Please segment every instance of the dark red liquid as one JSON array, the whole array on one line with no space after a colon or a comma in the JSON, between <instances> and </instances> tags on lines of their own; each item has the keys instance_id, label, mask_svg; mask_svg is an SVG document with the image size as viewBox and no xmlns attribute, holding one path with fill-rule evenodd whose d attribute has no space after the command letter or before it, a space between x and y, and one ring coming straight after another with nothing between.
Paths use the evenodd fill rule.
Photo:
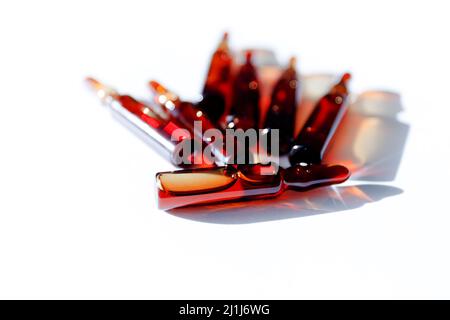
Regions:
<instances>
[{"instance_id":1,"label":"dark red liquid","mask_svg":"<svg viewBox=\"0 0 450 320\"><path fill-rule=\"evenodd\" d=\"M177 146L181 149L182 144L189 144L191 152L187 157L188 161L185 163L174 163L183 168L190 167L211 167L215 165L211 162L203 158L202 148L198 148L200 152L196 152L195 143L201 143L199 140L189 134L185 135L179 135L177 140L172 139L172 135L175 130L181 130L184 128L176 119L170 120L164 120L160 118L145 104L128 95L121 95L117 98L121 105L130 112L138 117L153 129L157 135L161 136L165 140L170 142L175 146ZM170 159L173 163L176 155L172 153L172 158ZM182 157L182 152L178 155Z\"/></svg>"},{"instance_id":2,"label":"dark red liquid","mask_svg":"<svg viewBox=\"0 0 450 320\"><path fill-rule=\"evenodd\" d=\"M155 101L166 115L175 120L184 128L190 131L194 135L203 141L203 132L209 129L216 129L216 127L204 112L199 109L192 103L180 100L175 94L156 81L150 81L149 85L155 96ZM201 130L197 132L197 127L195 127L195 122L201 122Z\"/></svg>"},{"instance_id":3,"label":"dark red liquid","mask_svg":"<svg viewBox=\"0 0 450 320\"><path fill-rule=\"evenodd\" d=\"M251 54L248 52L245 64L241 66L233 82L233 89L232 102L230 114L234 117L232 122L232 126L227 126L230 128L240 128L245 130L251 128L257 129L259 126L259 109L260 97L259 84L256 72L256 70L251 61Z\"/></svg>"},{"instance_id":4,"label":"dark red liquid","mask_svg":"<svg viewBox=\"0 0 450 320\"><path fill-rule=\"evenodd\" d=\"M290 65L283 73L282 75L275 85L272 92L270 105L266 117L264 128L275 129L279 129L279 148L280 154L284 154L288 152L292 144L296 114L297 104L297 95L299 84L296 71L293 65Z\"/></svg>"},{"instance_id":5,"label":"dark red liquid","mask_svg":"<svg viewBox=\"0 0 450 320\"><path fill-rule=\"evenodd\" d=\"M350 79L350 74L345 74L339 83L332 88L329 93L320 99L295 140L289 155L290 164L307 163L313 163L317 164L321 163L322 157L327 145L344 114L347 106L346 101L348 94L346 83Z\"/></svg>"},{"instance_id":6,"label":"dark red liquid","mask_svg":"<svg viewBox=\"0 0 450 320\"><path fill-rule=\"evenodd\" d=\"M220 131L210 120L204 113L193 104L189 102L180 100L177 95L170 91L162 85L155 81L150 81L149 85L154 94L154 101L166 115L178 123L183 128L189 131L195 139L202 142L202 150L204 150L207 145L211 143L210 136L205 135L205 131L214 129L220 132ZM223 165L226 158L226 150L224 145L218 147L214 144L211 148L216 159L212 159L209 154L204 156L211 158L210 163L217 162Z\"/></svg>"},{"instance_id":7,"label":"dark red liquid","mask_svg":"<svg viewBox=\"0 0 450 320\"><path fill-rule=\"evenodd\" d=\"M205 114L205 113L197 108L192 103L188 102L179 102L177 106L178 111L176 112L178 116L177 117L191 132L196 133L194 125L194 122L197 121L201 122L202 126L202 130L203 132L209 129L215 129L217 128L210 120Z\"/></svg>"},{"instance_id":8,"label":"dark red liquid","mask_svg":"<svg viewBox=\"0 0 450 320\"><path fill-rule=\"evenodd\" d=\"M217 123L226 110L228 112L231 104L232 68L233 60L228 48L228 35L225 34L218 48L213 54L202 94L204 99L198 104L198 108L206 114L213 123Z\"/></svg>"},{"instance_id":9,"label":"dark red liquid","mask_svg":"<svg viewBox=\"0 0 450 320\"><path fill-rule=\"evenodd\" d=\"M339 165L322 165L312 164L307 166L299 165L294 165L284 170L284 182L290 189L297 190L306 190L317 187L341 183L348 179L350 172L346 167Z\"/></svg>"},{"instance_id":10,"label":"dark red liquid","mask_svg":"<svg viewBox=\"0 0 450 320\"><path fill-rule=\"evenodd\" d=\"M274 197L291 188L299 191L306 190L316 187L344 182L349 176L349 171L343 166L325 166L320 165L306 166L297 166L286 169L278 169L271 165L256 165L225 166L213 169L179 170L180 171L158 173L156 177L157 181L158 203L160 209L168 210L179 207L202 204L235 200L256 199Z\"/></svg>"},{"instance_id":11,"label":"dark red liquid","mask_svg":"<svg viewBox=\"0 0 450 320\"><path fill-rule=\"evenodd\" d=\"M118 99L122 106L129 111L140 118L155 130L161 135L170 140L173 131L181 128L175 122L171 121L164 121L154 114L148 106L143 103L138 101L132 97L128 95L121 95ZM174 144L178 143L180 141L175 141Z\"/></svg>"}]
</instances>

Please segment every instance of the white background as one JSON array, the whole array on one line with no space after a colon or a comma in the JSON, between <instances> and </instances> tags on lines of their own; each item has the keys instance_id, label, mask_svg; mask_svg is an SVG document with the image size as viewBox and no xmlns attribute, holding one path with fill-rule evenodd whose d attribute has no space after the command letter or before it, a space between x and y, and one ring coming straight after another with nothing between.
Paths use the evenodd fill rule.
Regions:
<instances>
[{"instance_id":1,"label":"white background","mask_svg":"<svg viewBox=\"0 0 450 320\"><path fill-rule=\"evenodd\" d=\"M450 212L448 203L450 174L450 85L449 6L447 1L214 1L1 1L0 9L0 298L450 298ZM209 58L224 30L229 30L233 47L269 47L276 50L279 60L283 62L293 53L298 56L300 69L303 73L352 71L353 75L352 90L384 89L399 92L404 110L400 119L410 127L401 163L395 181L377 182L381 187L365 187L373 193L366 201L327 203L329 189L313 194L291 194L282 199L217 206L174 214L157 210L153 182L155 173L172 168L142 142L115 121L84 86L81 79L91 74L122 90L144 98L147 93L146 81L154 77L188 98L200 93ZM324 202L326 209L306 205L290 206L288 200L304 196ZM376 200L378 189L395 193ZM350 180L343 187L351 187L365 182Z\"/></svg>"}]
</instances>

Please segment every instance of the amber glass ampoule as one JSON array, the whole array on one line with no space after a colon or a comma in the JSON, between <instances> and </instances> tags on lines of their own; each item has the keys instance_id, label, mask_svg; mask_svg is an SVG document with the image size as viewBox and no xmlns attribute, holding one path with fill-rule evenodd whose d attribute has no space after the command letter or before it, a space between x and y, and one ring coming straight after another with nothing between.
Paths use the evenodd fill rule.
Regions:
<instances>
[{"instance_id":1,"label":"amber glass ampoule","mask_svg":"<svg viewBox=\"0 0 450 320\"><path fill-rule=\"evenodd\" d=\"M198 136L199 139L203 139L203 132L209 129L217 129L217 128L204 113L204 112L200 110L193 104L187 101L183 101L173 92L168 89L157 81L153 80L149 82L149 86L153 94L155 104L159 106L164 113L172 119L174 119L180 123L193 134ZM201 122L201 131L197 131L197 129L194 125L196 121Z\"/></svg>"},{"instance_id":2,"label":"amber glass ampoule","mask_svg":"<svg viewBox=\"0 0 450 320\"><path fill-rule=\"evenodd\" d=\"M172 119L180 123L182 127L188 130L199 140L203 142L202 149L211 142L209 137L203 133L210 129L218 129L203 112L190 102L183 101L174 93L156 81L153 80L149 82L149 86L151 89L154 96L154 101L161 109L167 115ZM212 149L216 163L222 165L227 163L229 158L226 154L225 146ZM201 127L195 125L196 121L201 123Z\"/></svg>"},{"instance_id":3,"label":"amber glass ampoule","mask_svg":"<svg viewBox=\"0 0 450 320\"><path fill-rule=\"evenodd\" d=\"M288 66L284 71L276 83L272 92L270 105L265 119L264 128L279 130L279 148L280 154L284 154L288 152L292 143L294 132L294 128L296 116L296 111L298 102L297 99L299 87L299 83L295 66L296 62L296 58L291 58Z\"/></svg>"},{"instance_id":4,"label":"amber glass ampoule","mask_svg":"<svg viewBox=\"0 0 450 320\"><path fill-rule=\"evenodd\" d=\"M347 105L348 91L347 84L351 77L347 72L336 85L334 85L330 91L318 101L311 114L306 121L302 129L296 138L289 154L289 160L291 164L296 164L302 162L319 164L330 140L347 109Z\"/></svg>"},{"instance_id":5,"label":"amber glass ampoule","mask_svg":"<svg viewBox=\"0 0 450 320\"><path fill-rule=\"evenodd\" d=\"M96 92L98 96L115 114L119 115L122 120L135 129L152 144L156 151L177 166L184 167L210 167L215 166L209 161L204 161L202 152L192 147L192 152L184 158L189 161L182 163L178 161L180 154L177 154L184 143L195 145L195 138L176 121L163 119L153 112L150 106L133 98L132 96L120 94L115 90L92 78L87 78L86 80L89 86ZM174 140L172 136L176 130L179 130L178 139ZM182 132L186 132L185 136Z\"/></svg>"},{"instance_id":6,"label":"amber glass ampoule","mask_svg":"<svg viewBox=\"0 0 450 320\"><path fill-rule=\"evenodd\" d=\"M228 43L228 33L224 33L223 37L212 57L202 94L203 97L202 101L198 104L198 108L205 113L212 122L217 123L224 112L229 110L231 102L232 70L233 60Z\"/></svg>"},{"instance_id":7,"label":"amber glass ampoule","mask_svg":"<svg viewBox=\"0 0 450 320\"><path fill-rule=\"evenodd\" d=\"M205 114L204 112L200 110L193 104L187 101L183 101L173 92L168 89L157 81L153 80L149 82L149 86L154 96L155 103L159 105L166 114L176 119L184 125L186 129L187 129L194 133L194 122L199 120L202 124L202 130L205 131L209 129L216 129L216 127Z\"/></svg>"},{"instance_id":8,"label":"amber glass ampoule","mask_svg":"<svg viewBox=\"0 0 450 320\"><path fill-rule=\"evenodd\" d=\"M232 101L230 113L231 117L227 121L226 127L230 128L240 128L244 130L251 128L258 129L259 127L259 109L260 97L259 84L256 69L252 63L252 54L249 50L246 54L246 61L240 68L233 82L233 88Z\"/></svg>"},{"instance_id":9,"label":"amber glass ampoule","mask_svg":"<svg viewBox=\"0 0 450 320\"><path fill-rule=\"evenodd\" d=\"M166 172L158 173L156 177L158 197L158 205L160 209L167 210L185 206L237 200L270 198L277 196L288 189L304 191L317 187L344 182L350 176L347 168L338 165L334 166L319 165L303 166L299 165L286 169L278 168L273 165L249 164L247 165L228 166L211 169L182 170L174 172Z\"/></svg>"}]
</instances>

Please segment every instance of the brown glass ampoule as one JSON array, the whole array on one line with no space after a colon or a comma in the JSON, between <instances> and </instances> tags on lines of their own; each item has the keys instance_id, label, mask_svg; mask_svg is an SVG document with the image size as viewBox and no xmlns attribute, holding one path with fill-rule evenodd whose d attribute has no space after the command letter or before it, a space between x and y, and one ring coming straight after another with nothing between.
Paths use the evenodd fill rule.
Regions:
<instances>
[{"instance_id":1,"label":"brown glass ampoule","mask_svg":"<svg viewBox=\"0 0 450 320\"><path fill-rule=\"evenodd\" d=\"M172 118L181 123L181 125L195 136L199 140L203 142L202 150L209 144L211 144L211 138L207 135L203 134L208 130L219 130L209 119L204 113L191 103L186 101L182 101L178 96L156 81L150 81L149 85L154 95L154 100L157 105ZM226 156L226 150L224 145L213 144L211 147L215 163L222 165L227 163L230 156Z\"/></svg>"},{"instance_id":2,"label":"brown glass ampoule","mask_svg":"<svg viewBox=\"0 0 450 320\"><path fill-rule=\"evenodd\" d=\"M202 93L203 99L197 106L202 112L204 112L213 123L217 123L224 112L229 110L231 102L232 71L233 59L228 44L228 33L225 33L218 47L214 53L211 59L210 65Z\"/></svg>"},{"instance_id":3,"label":"brown glass ampoule","mask_svg":"<svg viewBox=\"0 0 450 320\"><path fill-rule=\"evenodd\" d=\"M183 101L173 92L168 89L157 81L153 80L149 82L149 86L154 96L154 102L160 106L165 113L175 118L180 122L183 123L185 127L195 133L194 130L194 122L197 121L201 122L203 130L216 129L216 127L204 113L193 104L187 101Z\"/></svg>"},{"instance_id":4,"label":"brown glass ampoule","mask_svg":"<svg viewBox=\"0 0 450 320\"><path fill-rule=\"evenodd\" d=\"M252 199L259 199L276 197L287 189L292 189L298 191L305 191L316 187L344 182L349 176L349 170L342 166L313 165L307 167L298 165L287 169L278 168L275 164L264 165L258 164L234 165L210 169L178 170L180 171L158 173L156 177L158 197L158 205L160 209L168 210L184 206Z\"/></svg>"},{"instance_id":5,"label":"brown glass ampoule","mask_svg":"<svg viewBox=\"0 0 450 320\"><path fill-rule=\"evenodd\" d=\"M276 83L272 92L270 105L265 119L264 128L279 130L279 148L280 154L284 154L288 152L292 144L296 115L296 111L298 102L297 99L299 88L299 83L295 67L296 61L295 57L290 59L289 65L284 71Z\"/></svg>"},{"instance_id":6,"label":"brown glass ampoule","mask_svg":"<svg viewBox=\"0 0 450 320\"><path fill-rule=\"evenodd\" d=\"M242 172L232 165L228 165L214 169L209 169L181 170L173 172L166 172L158 173L156 177L157 182L158 202L158 208L165 210L186 206L235 200L242 200L248 198L252 198L271 197L275 196L283 191L283 183L279 172L268 175L261 179L258 171L262 170L261 165L247 165L247 170L252 172Z\"/></svg>"},{"instance_id":7,"label":"brown glass ampoule","mask_svg":"<svg viewBox=\"0 0 450 320\"><path fill-rule=\"evenodd\" d=\"M232 117L228 120L227 127L232 129L239 128L245 130L250 128L257 129L259 128L259 109L260 97L259 84L256 70L252 62L252 54L249 50L246 55L246 61L239 69L233 83L233 89L231 109L230 113Z\"/></svg>"},{"instance_id":8,"label":"brown glass ampoule","mask_svg":"<svg viewBox=\"0 0 450 320\"><path fill-rule=\"evenodd\" d=\"M318 101L314 109L296 138L289 154L289 160L292 165L300 163L310 163L319 164L330 140L347 109L347 101L348 93L347 84L351 77L347 72L336 85L334 85L330 91Z\"/></svg>"},{"instance_id":9,"label":"brown glass ampoule","mask_svg":"<svg viewBox=\"0 0 450 320\"><path fill-rule=\"evenodd\" d=\"M153 146L157 152L177 166L184 168L199 167L212 167L213 165L209 160L203 158L203 153L191 146L196 144L197 139L175 121L168 119L163 119L153 112L151 107L147 104L137 100L129 95L120 94L115 90L92 78L85 79L89 85L112 111L120 117L120 119L133 128L136 132ZM180 152L182 145L190 144L189 154L185 155L185 162L178 161L183 154ZM177 140L173 139L173 133L178 130Z\"/></svg>"}]
</instances>

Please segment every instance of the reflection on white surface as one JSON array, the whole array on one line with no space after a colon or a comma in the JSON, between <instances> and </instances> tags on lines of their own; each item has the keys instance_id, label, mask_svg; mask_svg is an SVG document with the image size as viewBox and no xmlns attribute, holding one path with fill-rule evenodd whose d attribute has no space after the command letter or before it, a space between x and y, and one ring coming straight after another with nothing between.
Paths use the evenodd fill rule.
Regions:
<instances>
[{"instance_id":1,"label":"reflection on white surface","mask_svg":"<svg viewBox=\"0 0 450 320\"><path fill-rule=\"evenodd\" d=\"M315 215L349 210L364 206L366 204L378 201L387 197L393 196L403 193L402 189L391 186L378 184L364 184L353 186L338 186L328 187L312 190L305 192L298 192L289 190L277 198L264 200L245 201L214 204L203 206L196 206L174 209L169 212L179 217L209 223L230 224L244 224L286 219L305 217ZM250 206L252 210L248 210Z\"/></svg>"}]
</instances>

